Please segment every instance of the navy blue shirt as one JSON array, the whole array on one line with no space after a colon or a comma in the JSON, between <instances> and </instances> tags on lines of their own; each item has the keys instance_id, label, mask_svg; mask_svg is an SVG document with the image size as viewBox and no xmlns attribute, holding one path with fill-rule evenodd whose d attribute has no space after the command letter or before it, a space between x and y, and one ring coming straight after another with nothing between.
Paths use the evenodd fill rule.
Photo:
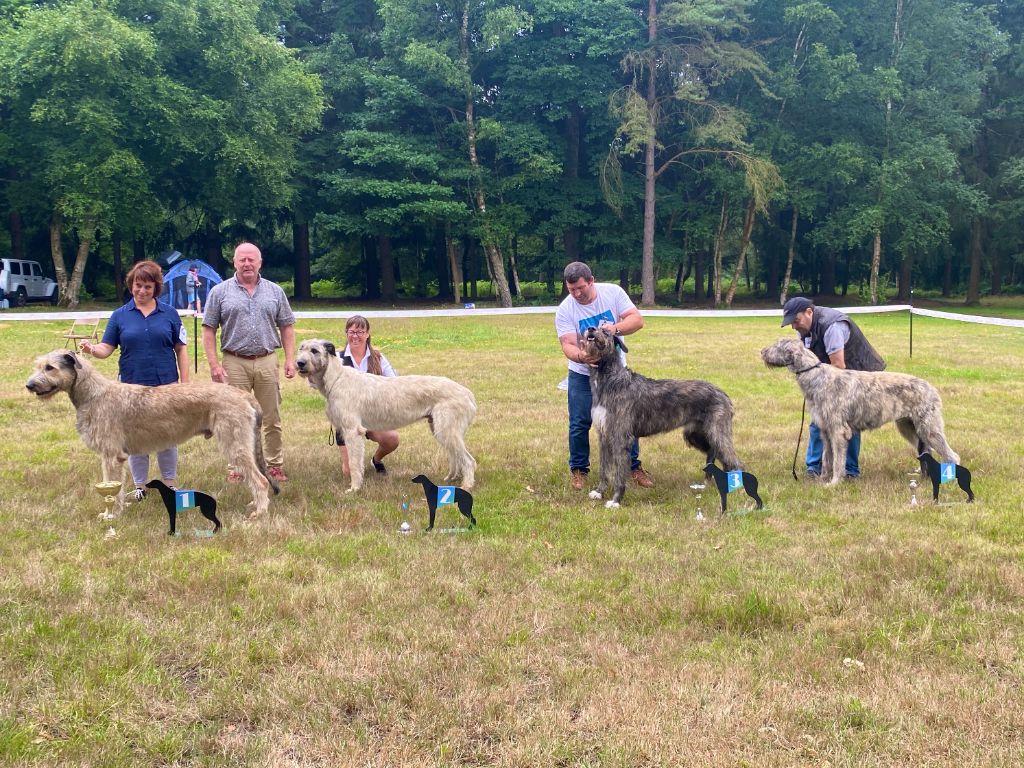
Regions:
<instances>
[{"instance_id":1,"label":"navy blue shirt","mask_svg":"<svg viewBox=\"0 0 1024 768\"><path fill-rule=\"evenodd\" d=\"M146 317L138 310L132 298L127 303L113 312L104 331L102 342L120 348L119 377L121 382L154 386L178 382L179 377L175 352L175 344L186 344L186 334L176 310L157 300L155 310Z\"/></svg>"}]
</instances>

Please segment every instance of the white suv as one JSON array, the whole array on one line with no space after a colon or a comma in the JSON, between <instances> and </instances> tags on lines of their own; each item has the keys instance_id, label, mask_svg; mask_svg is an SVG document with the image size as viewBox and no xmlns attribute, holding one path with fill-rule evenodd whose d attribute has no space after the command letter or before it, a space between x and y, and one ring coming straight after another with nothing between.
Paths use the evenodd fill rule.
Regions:
<instances>
[{"instance_id":1,"label":"white suv","mask_svg":"<svg viewBox=\"0 0 1024 768\"><path fill-rule=\"evenodd\" d=\"M29 301L48 301L55 304L59 297L57 284L51 279L43 275L39 262L5 258L0 261L0 300L7 299L12 306L22 307Z\"/></svg>"}]
</instances>

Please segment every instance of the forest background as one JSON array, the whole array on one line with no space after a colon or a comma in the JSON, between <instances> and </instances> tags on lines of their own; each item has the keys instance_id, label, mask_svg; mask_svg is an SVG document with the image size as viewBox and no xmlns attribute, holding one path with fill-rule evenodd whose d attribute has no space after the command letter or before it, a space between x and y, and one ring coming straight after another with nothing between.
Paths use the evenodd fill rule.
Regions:
<instances>
[{"instance_id":1,"label":"forest background","mask_svg":"<svg viewBox=\"0 0 1024 768\"><path fill-rule=\"evenodd\" d=\"M527 0L514 4L485 0L6 0L0 4L0 199L9 238L0 237L0 253L52 265L63 305L117 297L127 263L174 249L224 270L237 240L252 239L264 250L265 274L286 284L296 299L343 296L384 302L490 300L503 306L558 298L563 264L579 258L639 293L641 304L732 305L735 295L783 300L790 291L876 302L928 294L967 302L1024 288L1021 211L1024 206L1023 3L934 0L689 0Z\"/></svg>"}]
</instances>

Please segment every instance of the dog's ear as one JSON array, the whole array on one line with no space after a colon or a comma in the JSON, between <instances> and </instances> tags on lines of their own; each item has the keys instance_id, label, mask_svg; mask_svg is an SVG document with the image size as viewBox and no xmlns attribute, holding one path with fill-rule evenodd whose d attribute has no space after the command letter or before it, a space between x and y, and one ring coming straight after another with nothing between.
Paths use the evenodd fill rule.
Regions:
<instances>
[{"instance_id":1,"label":"dog's ear","mask_svg":"<svg viewBox=\"0 0 1024 768\"><path fill-rule=\"evenodd\" d=\"M332 357L337 355L336 349L333 343L329 342L324 342L324 348L327 355Z\"/></svg>"},{"instance_id":2,"label":"dog's ear","mask_svg":"<svg viewBox=\"0 0 1024 768\"><path fill-rule=\"evenodd\" d=\"M80 360L76 354L72 352L67 352L63 354L62 364L67 367L72 368L81 369L82 365Z\"/></svg>"},{"instance_id":3,"label":"dog's ear","mask_svg":"<svg viewBox=\"0 0 1024 768\"><path fill-rule=\"evenodd\" d=\"M624 353L628 353L628 349L622 340L622 339L619 335L614 336L615 345L623 351Z\"/></svg>"}]
</instances>

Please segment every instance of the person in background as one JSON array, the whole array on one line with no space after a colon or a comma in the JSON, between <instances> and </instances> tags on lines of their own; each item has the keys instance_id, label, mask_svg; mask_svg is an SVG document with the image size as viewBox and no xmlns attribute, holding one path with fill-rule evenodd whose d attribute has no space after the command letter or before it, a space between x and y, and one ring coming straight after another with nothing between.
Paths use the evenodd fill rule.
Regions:
<instances>
[{"instance_id":1,"label":"person in background","mask_svg":"<svg viewBox=\"0 0 1024 768\"><path fill-rule=\"evenodd\" d=\"M822 363L845 369L869 371L882 371L886 366L884 360L868 341L860 329L848 316L837 310L815 305L809 298L797 296L788 300L783 308L782 328L791 324L809 350L814 352ZM813 421L810 425L807 450L805 462L807 474L813 477L820 477L823 445L819 427ZM859 459L861 437L860 432L854 432L848 444L845 466L847 477L856 478L860 476Z\"/></svg>"},{"instance_id":2,"label":"person in background","mask_svg":"<svg viewBox=\"0 0 1024 768\"><path fill-rule=\"evenodd\" d=\"M612 283L597 283L588 265L582 262L572 262L564 269L564 280L569 294L561 303L556 311L555 321L556 329L563 353L568 360L569 466L571 487L576 490L583 490L589 469L592 394L590 386L590 369L579 346L579 341L584 331L591 327L607 326L612 333L618 335L630 335L641 329L645 323L641 314L622 288ZM639 487L652 487L653 481L639 461L639 442L635 440L631 450L632 479Z\"/></svg>"},{"instance_id":3,"label":"person in background","mask_svg":"<svg viewBox=\"0 0 1024 768\"><path fill-rule=\"evenodd\" d=\"M202 304L199 292L202 284L198 276L198 268L194 265L188 269L186 277L187 309L193 309L198 314L202 314Z\"/></svg>"},{"instance_id":4,"label":"person in background","mask_svg":"<svg viewBox=\"0 0 1024 768\"><path fill-rule=\"evenodd\" d=\"M113 312L106 326L101 342L94 344L86 341L81 344L81 351L100 360L108 357L119 347L119 380L124 383L156 386L189 381L186 332L176 311L168 305L157 301L164 288L163 273L154 261L141 261L134 265L126 277L126 283L132 297L127 303ZM128 462L135 488L130 494L137 502L145 496L150 463L149 455L130 455ZM162 481L171 488L176 488L178 457L177 446L157 452L157 461Z\"/></svg>"},{"instance_id":5,"label":"person in background","mask_svg":"<svg viewBox=\"0 0 1024 768\"><path fill-rule=\"evenodd\" d=\"M234 251L235 276L210 288L203 318L203 344L213 381L226 383L253 394L261 406L263 417L264 449L269 475L280 483L288 480L283 468L283 440L280 407L281 396L276 349L283 346L285 376L290 379L295 376L295 317L284 291L276 284L261 277L262 256L258 246L244 241ZM218 358L216 339L220 327L223 362ZM229 480L238 481L242 476L229 467Z\"/></svg>"},{"instance_id":6,"label":"person in background","mask_svg":"<svg viewBox=\"0 0 1024 768\"><path fill-rule=\"evenodd\" d=\"M369 321L362 315L353 315L345 322L346 344L344 351L338 353L345 363L364 373L389 377L393 377L398 375L386 357L372 345ZM367 430L366 438L378 444L371 460L374 468L378 474L385 475L387 471L382 459L395 451L399 445L399 434L395 431L377 431ZM348 452L340 432L336 432L336 439L341 453L343 476L350 476Z\"/></svg>"}]
</instances>

